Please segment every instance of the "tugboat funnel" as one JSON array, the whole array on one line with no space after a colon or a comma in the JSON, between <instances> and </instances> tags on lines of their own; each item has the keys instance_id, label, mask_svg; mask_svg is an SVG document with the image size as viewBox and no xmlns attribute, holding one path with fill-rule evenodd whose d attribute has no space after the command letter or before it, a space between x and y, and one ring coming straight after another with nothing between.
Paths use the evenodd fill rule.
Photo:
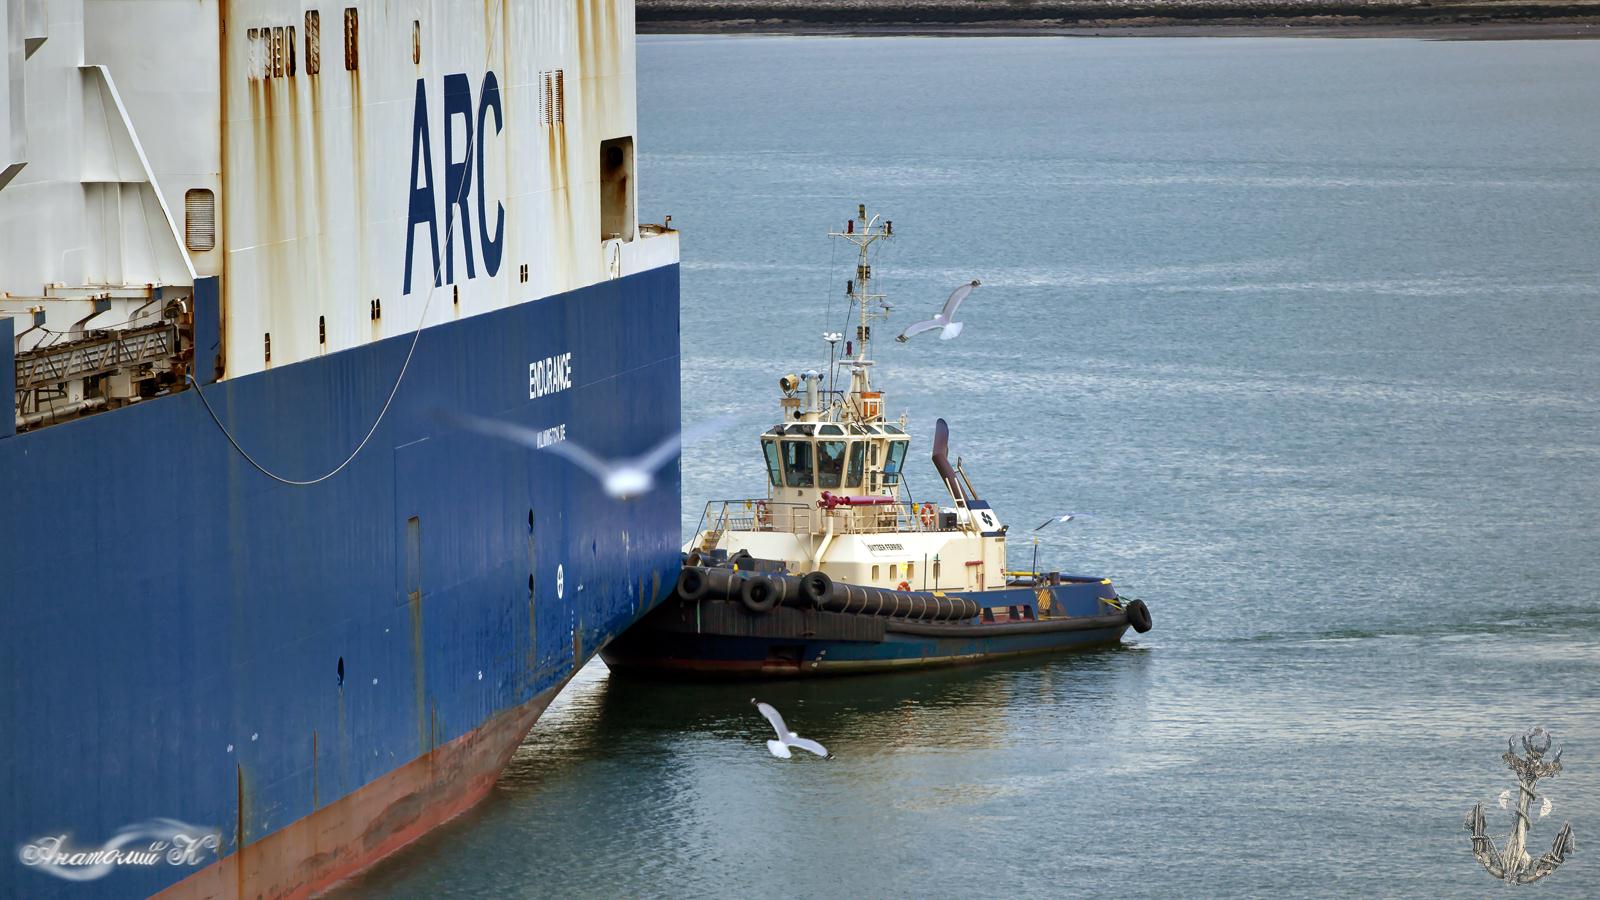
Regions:
<instances>
[{"instance_id":1,"label":"tugboat funnel","mask_svg":"<svg viewBox=\"0 0 1600 900\"><path fill-rule=\"evenodd\" d=\"M967 499L953 469L948 460L948 448L949 428L944 418L939 418L936 423L931 459L954 500L963 502Z\"/></svg>"}]
</instances>

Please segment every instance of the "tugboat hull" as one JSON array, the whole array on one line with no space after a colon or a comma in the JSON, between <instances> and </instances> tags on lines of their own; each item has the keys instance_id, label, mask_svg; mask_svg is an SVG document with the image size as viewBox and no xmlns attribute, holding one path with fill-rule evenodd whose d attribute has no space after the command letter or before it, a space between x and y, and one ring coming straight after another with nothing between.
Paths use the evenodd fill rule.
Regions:
<instances>
[{"instance_id":1,"label":"tugboat hull","mask_svg":"<svg viewBox=\"0 0 1600 900\"><path fill-rule=\"evenodd\" d=\"M763 613L752 612L735 599L688 600L676 595L601 652L607 665L618 671L735 679L852 674L931 666L967 664L1024 655L1115 646L1131 624L1128 612L1115 606L1116 596L1108 584L1097 582L1020 588L956 595L977 601L985 612L974 620L952 624L782 606Z\"/></svg>"},{"instance_id":2,"label":"tugboat hull","mask_svg":"<svg viewBox=\"0 0 1600 900\"><path fill-rule=\"evenodd\" d=\"M893 421L884 415L884 394L872 384L879 369L869 350L874 323L888 320L891 308L873 286L873 244L893 237L893 222L859 204L842 231L828 232L857 250L857 264L844 289L858 318L852 340L842 332L823 335L830 345L828 369L780 375L779 422L759 434L766 496L710 500L688 543L672 598L602 652L613 669L735 677L783 677L864 672L959 663L1116 644L1129 626L1142 633L1151 627L1149 611L1140 600L1122 601L1107 579L1011 569L1007 564L1007 525L977 492L959 457L951 457L949 423L936 419L930 459L944 489L917 503L903 484L910 439L907 414ZM900 342L942 326L945 340L958 334L957 307L981 282L975 279L957 288L934 318L911 325L897 337ZM1033 531L1078 517L1069 513L1054 515Z\"/></svg>"}]
</instances>

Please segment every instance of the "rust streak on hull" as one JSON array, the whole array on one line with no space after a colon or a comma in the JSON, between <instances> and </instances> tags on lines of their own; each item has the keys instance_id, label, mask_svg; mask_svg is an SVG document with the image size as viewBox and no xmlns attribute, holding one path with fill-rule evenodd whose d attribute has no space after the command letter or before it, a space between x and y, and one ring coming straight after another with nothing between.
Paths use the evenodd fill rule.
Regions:
<instances>
[{"instance_id":1,"label":"rust streak on hull","mask_svg":"<svg viewBox=\"0 0 1600 900\"><path fill-rule=\"evenodd\" d=\"M522 706L501 713L478 729L434 749L339 800L259 840L156 895L163 900L190 900L194 898L308 898L367 868L476 804L488 793L519 744L566 682L561 682Z\"/></svg>"}]
</instances>

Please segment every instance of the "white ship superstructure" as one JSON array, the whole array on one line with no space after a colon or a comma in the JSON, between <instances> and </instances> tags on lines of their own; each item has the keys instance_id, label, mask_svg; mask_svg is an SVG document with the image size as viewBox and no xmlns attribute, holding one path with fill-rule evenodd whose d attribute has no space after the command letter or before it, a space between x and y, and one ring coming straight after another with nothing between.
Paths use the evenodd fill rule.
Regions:
<instances>
[{"instance_id":1,"label":"white ship superstructure","mask_svg":"<svg viewBox=\"0 0 1600 900\"><path fill-rule=\"evenodd\" d=\"M676 262L677 236L666 227L637 224L633 21L631 0L361 0L0 0L0 48L0 319L10 318L24 378L19 425L25 428L81 408L123 404L183 385L174 368L201 381L240 376ZM196 312L195 282L215 277L214 314L202 288Z\"/></svg>"}]
</instances>

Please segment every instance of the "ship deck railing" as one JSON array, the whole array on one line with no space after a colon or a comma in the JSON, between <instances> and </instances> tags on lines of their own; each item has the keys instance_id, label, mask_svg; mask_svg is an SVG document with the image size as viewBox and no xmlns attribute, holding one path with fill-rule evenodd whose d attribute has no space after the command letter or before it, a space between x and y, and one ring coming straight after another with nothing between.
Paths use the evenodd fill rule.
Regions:
<instances>
[{"instance_id":1,"label":"ship deck railing","mask_svg":"<svg viewBox=\"0 0 1600 900\"><path fill-rule=\"evenodd\" d=\"M959 525L946 524L946 516L933 504L919 504L907 501L871 506L840 506L828 509L805 503L772 501L765 498L742 498L707 502L696 532L702 536L702 545L708 548L716 545L725 533L769 532L803 534L815 534L827 532L830 526L835 534L873 534L959 531Z\"/></svg>"}]
</instances>

